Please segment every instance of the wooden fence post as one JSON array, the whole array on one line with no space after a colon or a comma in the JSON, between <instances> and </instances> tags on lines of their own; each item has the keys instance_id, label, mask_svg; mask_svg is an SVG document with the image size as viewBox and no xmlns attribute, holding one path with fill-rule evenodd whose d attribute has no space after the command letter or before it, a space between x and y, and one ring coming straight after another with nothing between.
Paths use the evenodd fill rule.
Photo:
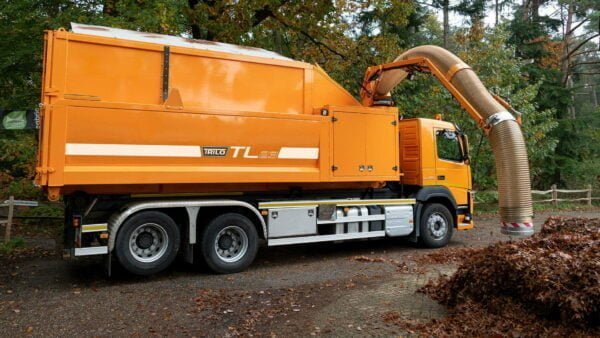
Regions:
<instances>
[{"instance_id":1,"label":"wooden fence post","mask_svg":"<svg viewBox=\"0 0 600 338\"><path fill-rule=\"evenodd\" d=\"M552 198L551 196L553 206L556 207L558 206L558 195L556 183L555 185L554 183L551 187L552 192L551 193Z\"/></svg>"},{"instance_id":2,"label":"wooden fence post","mask_svg":"<svg viewBox=\"0 0 600 338\"><path fill-rule=\"evenodd\" d=\"M8 205L8 215L4 241L6 244L9 243L11 235L11 231L12 223L14 212L14 196L10 196L9 198Z\"/></svg>"},{"instance_id":3,"label":"wooden fence post","mask_svg":"<svg viewBox=\"0 0 600 338\"><path fill-rule=\"evenodd\" d=\"M588 185L587 198L587 203L588 207L592 207L592 185L590 184Z\"/></svg>"}]
</instances>

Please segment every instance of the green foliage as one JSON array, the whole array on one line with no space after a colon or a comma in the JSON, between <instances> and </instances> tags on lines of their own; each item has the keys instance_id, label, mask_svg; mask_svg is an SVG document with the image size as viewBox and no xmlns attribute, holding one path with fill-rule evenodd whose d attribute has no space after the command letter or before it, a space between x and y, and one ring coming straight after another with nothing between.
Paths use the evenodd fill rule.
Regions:
<instances>
[{"instance_id":1,"label":"green foliage","mask_svg":"<svg viewBox=\"0 0 600 338\"><path fill-rule=\"evenodd\" d=\"M3 131L0 135L0 148L4 150L4 151L0 153L0 167L4 172L1 174L8 175L19 178L22 177L32 177L34 173L33 166L35 160L36 148L36 143L35 136L30 131Z\"/></svg>"},{"instance_id":2,"label":"green foliage","mask_svg":"<svg viewBox=\"0 0 600 338\"><path fill-rule=\"evenodd\" d=\"M219 1L197 0L0 0L0 100L0 108L35 108L39 101L44 29L68 28L71 21L160 33L187 36L266 48L296 59L319 64L337 81L356 96L366 67L393 60L402 50L422 44L442 44L442 28L432 8L439 8L445 1L422 2L398 0L331 0L315 1L261 0ZM502 97L509 98L513 106L523 114L523 127L528 147L534 186L544 189L553 183L578 188L586 184L599 185L600 127L598 103L590 99L592 93L580 95L583 90L591 91L600 80L600 76L582 74L597 72L597 54L584 54L573 59L583 64L572 67L574 86L570 88L564 84L565 74L560 65L563 42L558 37L565 23L555 15L542 15L539 6L546 4L575 8L576 18L586 18L587 22L581 27L591 34L598 32L599 6L596 0L575 0L524 1L529 8L510 0L499 0L501 6L515 5L510 20L494 29L483 29L481 19L489 2L481 0L459 0L448 7L452 13L468 17L469 28L452 27L452 51L472 66L487 87ZM444 88L431 76L421 75L414 81L405 81L394 91L399 107L406 117L430 117L442 112L446 119L457 123L470 138L474 182L479 190L495 188L494 162L489 144L478 128ZM38 198L42 195L31 184L35 171L36 133L0 131L0 198L12 194L21 198ZM588 51L598 50L592 38L583 48Z\"/></svg>"},{"instance_id":3,"label":"green foliage","mask_svg":"<svg viewBox=\"0 0 600 338\"><path fill-rule=\"evenodd\" d=\"M560 134L571 136L563 138L558 151L555 153L553 164L558 170L560 180L563 184L575 187L583 187L591 183L595 189L600 188L600 146L598 143L600 139L600 108L593 113L577 119L564 119L559 121L560 128Z\"/></svg>"},{"instance_id":4,"label":"green foliage","mask_svg":"<svg viewBox=\"0 0 600 338\"><path fill-rule=\"evenodd\" d=\"M26 218L22 220L22 224L29 225L38 225L42 227L47 226L59 226L64 223L63 219L64 215L64 209L56 204L41 204L37 207L31 208L26 208L18 214L23 217L34 217L30 219Z\"/></svg>"},{"instance_id":5,"label":"green foliage","mask_svg":"<svg viewBox=\"0 0 600 338\"><path fill-rule=\"evenodd\" d=\"M32 185L32 180L35 174L35 167L37 143L34 134L30 131L0 131L0 172L0 199L5 199L12 195L21 198L30 198L35 199L41 196L41 192Z\"/></svg>"},{"instance_id":6,"label":"green foliage","mask_svg":"<svg viewBox=\"0 0 600 338\"><path fill-rule=\"evenodd\" d=\"M498 192L496 191L477 191L474 195L474 200L475 204L481 203L496 204L497 204L498 200Z\"/></svg>"},{"instance_id":7,"label":"green foliage","mask_svg":"<svg viewBox=\"0 0 600 338\"><path fill-rule=\"evenodd\" d=\"M25 246L25 242L23 238L17 237L11 239L8 243L1 242L0 245L0 255L4 255L12 253L15 249L21 248Z\"/></svg>"},{"instance_id":8,"label":"green foliage","mask_svg":"<svg viewBox=\"0 0 600 338\"><path fill-rule=\"evenodd\" d=\"M461 0L454 6L454 10L459 13L470 18L471 23L476 23L482 20L485 16L486 5L486 0Z\"/></svg>"}]
</instances>

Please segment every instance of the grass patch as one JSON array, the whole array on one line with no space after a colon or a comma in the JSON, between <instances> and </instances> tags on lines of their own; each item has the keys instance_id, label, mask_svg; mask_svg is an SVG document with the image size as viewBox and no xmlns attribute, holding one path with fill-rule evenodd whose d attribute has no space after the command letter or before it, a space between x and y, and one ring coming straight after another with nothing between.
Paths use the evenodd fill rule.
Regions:
<instances>
[{"instance_id":1,"label":"grass patch","mask_svg":"<svg viewBox=\"0 0 600 338\"><path fill-rule=\"evenodd\" d=\"M28 208L24 208L19 212L19 216L24 217L31 217L22 219L21 223L25 225L53 226L62 226L64 222L63 219L64 215L64 211L62 205L52 204L46 204L40 203L40 205L36 207Z\"/></svg>"},{"instance_id":2,"label":"grass patch","mask_svg":"<svg viewBox=\"0 0 600 338\"><path fill-rule=\"evenodd\" d=\"M9 242L5 243L4 242L0 243L0 254L6 255L11 253L17 249L25 246L25 241L24 239L19 237L14 237L16 238L12 238Z\"/></svg>"}]
</instances>

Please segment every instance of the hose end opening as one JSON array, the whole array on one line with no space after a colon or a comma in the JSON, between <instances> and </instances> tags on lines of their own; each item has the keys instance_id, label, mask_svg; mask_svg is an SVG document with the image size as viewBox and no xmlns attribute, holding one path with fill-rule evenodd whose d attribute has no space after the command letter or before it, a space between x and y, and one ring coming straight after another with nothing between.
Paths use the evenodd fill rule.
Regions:
<instances>
[{"instance_id":1,"label":"hose end opening","mask_svg":"<svg viewBox=\"0 0 600 338\"><path fill-rule=\"evenodd\" d=\"M532 222L513 223L501 222L501 233L507 235L515 237L528 237L534 234L534 227Z\"/></svg>"}]
</instances>

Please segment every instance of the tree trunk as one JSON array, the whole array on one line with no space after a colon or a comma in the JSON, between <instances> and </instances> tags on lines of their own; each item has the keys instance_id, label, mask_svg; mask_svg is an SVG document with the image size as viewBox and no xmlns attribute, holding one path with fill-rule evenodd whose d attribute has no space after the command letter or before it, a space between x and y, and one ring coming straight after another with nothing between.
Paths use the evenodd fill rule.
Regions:
<instances>
[{"instance_id":1,"label":"tree trunk","mask_svg":"<svg viewBox=\"0 0 600 338\"><path fill-rule=\"evenodd\" d=\"M198 25L193 18L193 14L189 14L187 18L191 28L192 33L192 37L195 39L199 39L203 36L202 35L199 25ZM199 1L197 0L188 0L188 5L190 12L194 13L192 12L195 10L195 6L197 5ZM189 17L191 16L192 18Z\"/></svg>"},{"instance_id":2,"label":"tree trunk","mask_svg":"<svg viewBox=\"0 0 600 338\"><path fill-rule=\"evenodd\" d=\"M116 16L118 15L117 8L117 0L105 0L103 4L103 14L109 16Z\"/></svg>"},{"instance_id":3,"label":"tree trunk","mask_svg":"<svg viewBox=\"0 0 600 338\"><path fill-rule=\"evenodd\" d=\"M529 17L529 10L530 2L527 0L523 0L522 5L522 20L526 22Z\"/></svg>"},{"instance_id":4,"label":"tree trunk","mask_svg":"<svg viewBox=\"0 0 600 338\"><path fill-rule=\"evenodd\" d=\"M497 26L499 22L499 0L495 0L495 26Z\"/></svg>"},{"instance_id":5,"label":"tree trunk","mask_svg":"<svg viewBox=\"0 0 600 338\"><path fill-rule=\"evenodd\" d=\"M576 117L576 112L574 104L575 100L575 94L573 90L572 91L573 85L573 81L572 77L568 76L566 82L566 87L567 89L571 89L570 91L571 95L571 99L568 105L567 109L568 115L573 119L577 118Z\"/></svg>"},{"instance_id":6,"label":"tree trunk","mask_svg":"<svg viewBox=\"0 0 600 338\"><path fill-rule=\"evenodd\" d=\"M443 0L443 45L447 50L449 43L448 44L449 33L449 0Z\"/></svg>"},{"instance_id":7,"label":"tree trunk","mask_svg":"<svg viewBox=\"0 0 600 338\"><path fill-rule=\"evenodd\" d=\"M530 0L531 16L532 18L537 19L539 16L539 7L541 6L542 0Z\"/></svg>"},{"instance_id":8,"label":"tree trunk","mask_svg":"<svg viewBox=\"0 0 600 338\"><path fill-rule=\"evenodd\" d=\"M562 82L563 85L567 85L567 81L569 77L570 73L570 61L571 57L569 56L570 52L570 46L573 34L572 29L573 20L574 12L574 4L567 4L567 16L564 31L562 46L561 64Z\"/></svg>"}]
</instances>

